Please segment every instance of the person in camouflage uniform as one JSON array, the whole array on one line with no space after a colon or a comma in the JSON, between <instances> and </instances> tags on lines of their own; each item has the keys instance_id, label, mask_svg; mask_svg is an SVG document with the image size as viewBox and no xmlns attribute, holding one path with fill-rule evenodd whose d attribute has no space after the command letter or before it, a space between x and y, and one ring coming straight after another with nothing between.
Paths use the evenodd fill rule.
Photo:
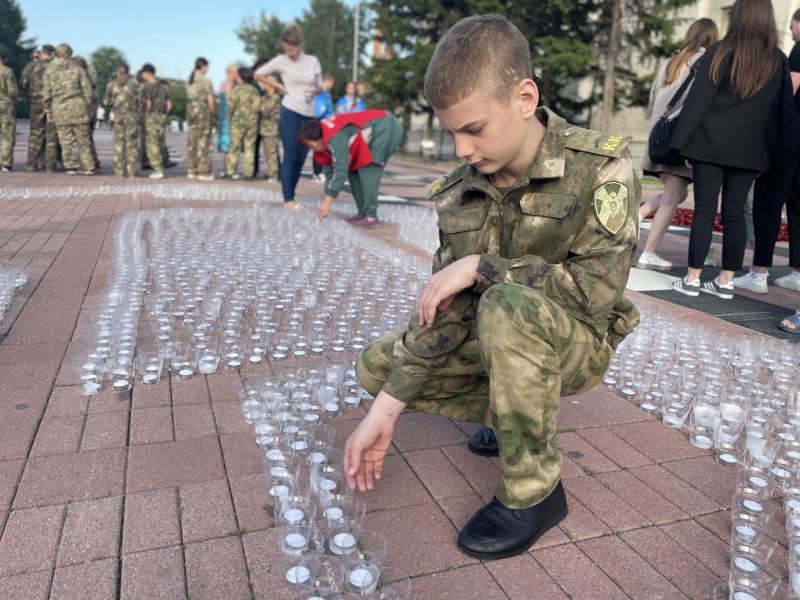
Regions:
<instances>
[{"instance_id":1,"label":"person in camouflage uniform","mask_svg":"<svg viewBox=\"0 0 800 600\"><path fill-rule=\"evenodd\" d=\"M163 168L169 168L175 166L178 164L171 160L168 146L166 140L166 135L170 122L169 116L172 110L171 87L168 81L162 79L156 80L163 90L162 93L166 96L168 107L164 122L164 126L160 132L160 140L161 154L163 158Z\"/></svg>"},{"instance_id":2,"label":"person in camouflage uniform","mask_svg":"<svg viewBox=\"0 0 800 600\"><path fill-rule=\"evenodd\" d=\"M226 156L225 177L237 178L237 171L240 151L242 154L244 175L247 180L254 178L255 164L255 153L256 139L259 127L259 118L261 107L261 95L253 83L253 70L245 67L239 69L239 81L232 89L230 101L231 144Z\"/></svg>"},{"instance_id":3,"label":"person in camouflage uniform","mask_svg":"<svg viewBox=\"0 0 800 600\"><path fill-rule=\"evenodd\" d=\"M47 120L43 97L44 89L44 73L51 61L56 48L50 45L43 45L37 58L28 63L22 73L20 83L22 88L27 95L29 107L29 135L26 167L27 171L36 171L43 167L48 171L54 171L56 164L58 143L55 125Z\"/></svg>"},{"instance_id":4,"label":"person in camouflage uniform","mask_svg":"<svg viewBox=\"0 0 800 600\"><path fill-rule=\"evenodd\" d=\"M16 126L16 104L19 98L17 83L13 72L7 65L9 53L5 46L0 45L0 169L4 172L11 171L13 164L13 150L15 142Z\"/></svg>"},{"instance_id":5,"label":"person in camouflage uniform","mask_svg":"<svg viewBox=\"0 0 800 600\"><path fill-rule=\"evenodd\" d=\"M200 56L195 63L195 69L190 77L187 92L188 100L186 109L188 130L187 141L187 159L188 175L189 179L211 180L215 179L211 173L213 152L212 137L212 130L216 109L216 101L212 85L206 76L208 68L208 61Z\"/></svg>"},{"instance_id":6,"label":"person in camouflage uniform","mask_svg":"<svg viewBox=\"0 0 800 600\"><path fill-rule=\"evenodd\" d=\"M279 152L280 140L279 129L281 98L274 86L265 83L263 94L261 98L259 130L261 141L262 152L264 157L265 173L265 180L277 180L280 167Z\"/></svg>"},{"instance_id":7,"label":"person in camouflage uniform","mask_svg":"<svg viewBox=\"0 0 800 600\"><path fill-rule=\"evenodd\" d=\"M94 134L97 122L97 109L99 105L99 100L96 81L95 81L87 62L83 57L77 56L72 58L72 62L83 70L91 84L92 94L92 101L89 110L90 123L89 121L90 134L89 138L91 147L91 152L96 171L100 169L100 162L97 154L96 145L94 139Z\"/></svg>"},{"instance_id":8,"label":"person in camouflage uniform","mask_svg":"<svg viewBox=\"0 0 800 600\"><path fill-rule=\"evenodd\" d=\"M142 87L142 97L144 101L145 146L149 163L153 171L149 178L159 179L164 177L164 167L165 157L162 153L162 143L164 136L167 116L171 110L171 104L168 87L164 86L155 76L155 67L148 63L143 66L141 72L144 83Z\"/></svg>"},{"instance_id":9,"label":"person in camouflage uniform","mask_svg":"<svg viewBox=\"0 0 800 600\"><path fill-rule=\"evenodd\" d=\"M548 108L538 107L539 93L531 74L529 44L517 28L502 16L486 15L459 20L439 41L426 74L424 92L444 128L454 133L457 153L465 162L429 189L439 217L440 246L433 259L433 274L420 299L419 308L407 328L376 339L362 352L357 365L358 382L377 398L346 444L345 467L349 485L369 490L381 473L398 415L405 407L487 425L502 465L502 477L492 501L476 513L459 534L458 545L463 552L486 560L524 553L543 534L563 519L568 511L556 438L560 396L581 393L599 384L617 345L638 324L638 311L623 295L638 237L637 211L641 192L628 149L629 138L572 127ZM488 439L481 449L488 455Z\"/></svg>"},{"instance_id":10,"label":"person in camouflage uniform","mask_svg":"<svg viewBox=\"0 0 800 600\"><path fill-rule=\"evenodd\" d=\"M128 64L123 63L117 66L115 79L109 82L106 89L103 103L113 111L115 116L114 129L114 145L113 168L116 175L134 177L138 174L140 165L139 145L140 125L140 93L138 83L130 76Z\"/></svg>"},{"instance_id":11,"label":"person in camouflage uniform","mask_svg":"<svg viewBox=\"0 0 800 600\"><path fill-rule=\"evenodd\" d=\"M91 82L83 69L71 63L72 49L68 44L60 44L56 50L56 57L45 70L43 98L48 120L55 123L62 150L64 166L68 174L94 175L95 166L91 151L89 110L92 100Z\"/></svg>"}]
</instances>

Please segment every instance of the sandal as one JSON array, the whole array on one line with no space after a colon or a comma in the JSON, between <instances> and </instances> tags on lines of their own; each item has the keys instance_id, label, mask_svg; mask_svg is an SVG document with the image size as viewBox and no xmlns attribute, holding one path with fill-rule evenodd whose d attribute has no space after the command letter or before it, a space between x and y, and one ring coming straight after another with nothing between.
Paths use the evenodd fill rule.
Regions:
<instances>
[{"instance_id":1,"label":"sandal","mask_svg":"<svg viewBox=\"0 0 800 600\"><path fill-rule=\"evenodd\" d=\"M784 331L789 333L794 334L800 333L800 308L792 315L788 317L778 324L778 328ZM784 325L787 321L791 326Z\"/></svg>"}]
</instances>

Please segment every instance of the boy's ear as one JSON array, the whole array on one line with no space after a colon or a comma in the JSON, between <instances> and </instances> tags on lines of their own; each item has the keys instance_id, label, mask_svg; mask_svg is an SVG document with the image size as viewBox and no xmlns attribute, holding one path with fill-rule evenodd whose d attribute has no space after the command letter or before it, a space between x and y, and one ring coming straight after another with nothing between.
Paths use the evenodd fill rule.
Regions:
<instances>
[{"instance_id":1,"label":"boy's ear","mask_svg":"<svg viewBox=\"0 0 800 600\"><path fill-rule=\"evenodd\" d=\"M533 117L538 106L540 97L537 85L532 79L524 79L518 83L518 95L521 105L523 118L528 119Z\"/></svg>"}]
</instances>

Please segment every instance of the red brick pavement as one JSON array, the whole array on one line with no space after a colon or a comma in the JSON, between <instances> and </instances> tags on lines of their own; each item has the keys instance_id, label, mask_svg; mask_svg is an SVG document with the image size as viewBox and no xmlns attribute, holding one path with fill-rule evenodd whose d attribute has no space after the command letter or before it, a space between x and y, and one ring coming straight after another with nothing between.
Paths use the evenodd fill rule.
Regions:
<instances>
[{"instance_id":1,"label":"red brick pavement","mask_svg":"<svg viewBox=\"0 0 800 600\"><path fill-rule=\"evenodd\" d=\"M76 365L88 329L87 310L97 302L110 268L113 220L126 211L175 205L140 194L134 197L110 192L102 197L0 201L0 259L25 267L31 282L14 298L0 331L0 477L0 598L237 598L291 598L277 577L273 519L265 509L266 497L256 444L237 407L234 374L216 374L186 382L164 380L152 389L135 388L131 398L102 394L87 400L78 393ZM607 390L600 388L563 401L559 442L565 457L564 483L572 505L569 517L521 558L484 564L460 553L454 545L458 530L491 493L500 474L496 461L472 456L464 446L473 426L417 413L402 416L383 482L367 497L369 526L385 533L390 541L389 560L412 577L415 599L646 598L710 598L711 587L727 574L726 514L735 473L716 466L706 453L690 446L685 435L667 429ZM15 173L3 176L4 187L118 186L112 177L81 178ZM756 334L689 310L631 293L637 303L712 328ZM356 421L345 419L336 424L342 442ZM300 190L307 199L320 190L304 180ZM101 145L101 158L108 163L108 144ZM785 562L775 567L785 574Z\"/></svg>"}]
</instances>

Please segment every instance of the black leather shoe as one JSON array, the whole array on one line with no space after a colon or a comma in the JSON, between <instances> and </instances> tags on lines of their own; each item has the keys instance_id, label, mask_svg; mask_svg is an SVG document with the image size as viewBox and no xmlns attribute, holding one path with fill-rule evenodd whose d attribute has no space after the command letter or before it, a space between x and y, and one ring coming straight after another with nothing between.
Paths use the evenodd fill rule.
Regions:
<instances>
[{"instance_id":1,"label":"black leather shoe","mask_svg":"<svg viewBox=\"0 0 800 600\"><path fill-rule=\"evenodd\" d=\"M497 440L493 430L487 427L483 427L469 439L468 444L469 449L474 453L483 456L499 456L499 448Z\"/></svg>"},{"instance_id":2,"label":"black leather shoe","mask_svg":"<svg viewBox=\"0 0 800 600\"><path fill-rule=\"evenodd\" d=\"M556 525L567 516L568 510L565 493L560 480L551 494L540 503L532 507L524 509L509 509L495 498L486 506L477 512L463 529L458 539L458 547L467 554L482 559L500 559L515 556L526 551L547 531Z\"/></svg>"}]
</instances>

